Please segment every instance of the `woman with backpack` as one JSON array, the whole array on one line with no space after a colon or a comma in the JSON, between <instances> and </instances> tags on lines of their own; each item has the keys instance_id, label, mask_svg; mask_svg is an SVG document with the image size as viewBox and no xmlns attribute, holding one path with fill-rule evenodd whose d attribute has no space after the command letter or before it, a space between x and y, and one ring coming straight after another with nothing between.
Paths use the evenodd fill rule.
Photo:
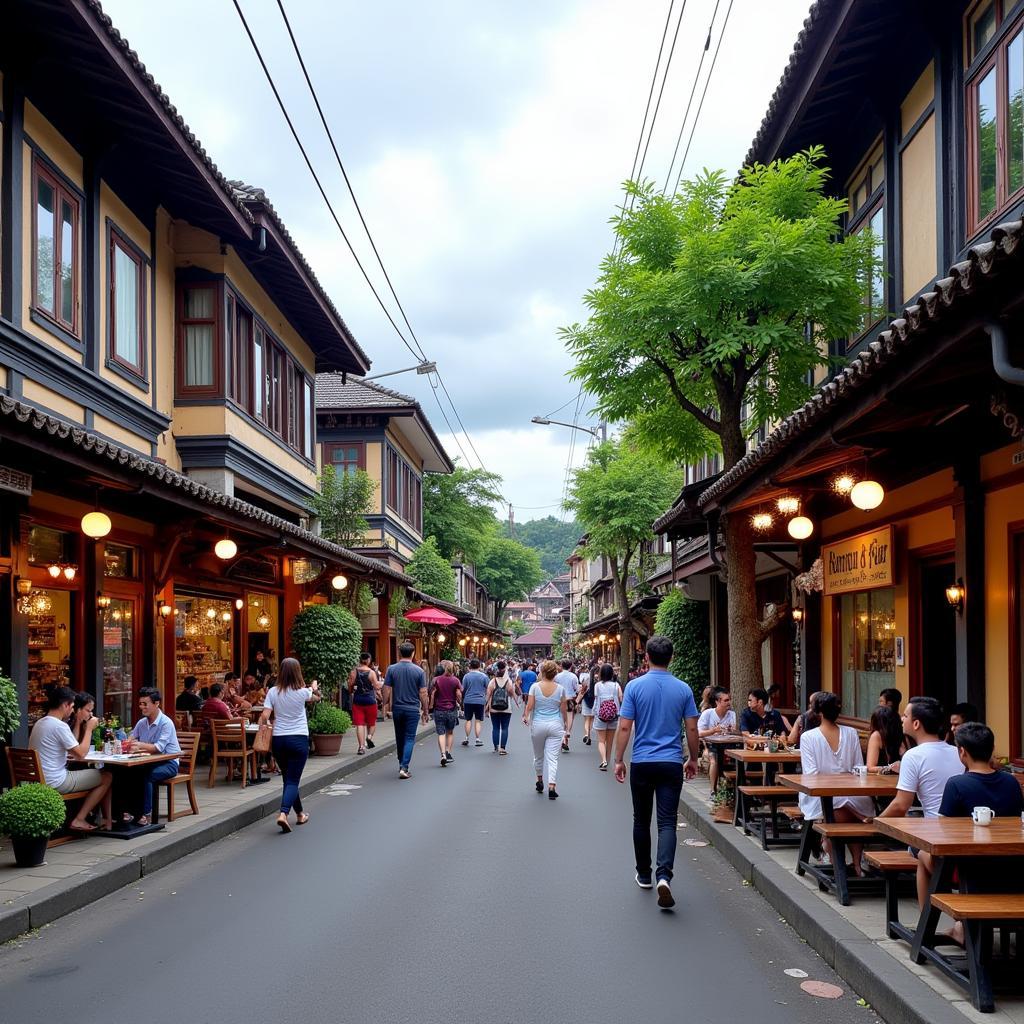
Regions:
<instances>
[{"instance_id":1,"label":"woman with backpack","mask_svg":"<svg viewBox=\"0 0 1024 1024\"><path fill-rule=\"evenodd\" d=\"M348 689L351 700L352 717L356 730L358 746L357 754L364 755L367 748L374 748L373 736L377 719L378 706L377 701L382 685L380 678L370 666L371 656L369 652L363 652L360 658L360 664L349 674Z\"/></svg>"},{"instance_id":2,"label":"woman with backpack","mask_svg":"<svg viewBox=\"0 0 1024 1024\"><path fill-rule=\"evenodd\" d=\"M495 673L486 690L485 715L490 715L492 726L492 742L496 753L506 756L512 703L515 698L515 689L513 681L506 673L506 662L498 661L495 667Z\"/></svg>"},{"instance_id":3,"label":"woman with backpack","mask_svg":"<svg viewBox=\"0 0 1024 1024\"><path fill-rule=\"evenodd\" d=\"M614 667L610 664L603 664L600 670L600 680L593 686L594 704L596 711L594 728L597 732L600 761L599 770L607 771L609 759L612 755L616 731L618 726L619 712L623 697L622 688L614 677Z\"/></svg>"}]
</instances>

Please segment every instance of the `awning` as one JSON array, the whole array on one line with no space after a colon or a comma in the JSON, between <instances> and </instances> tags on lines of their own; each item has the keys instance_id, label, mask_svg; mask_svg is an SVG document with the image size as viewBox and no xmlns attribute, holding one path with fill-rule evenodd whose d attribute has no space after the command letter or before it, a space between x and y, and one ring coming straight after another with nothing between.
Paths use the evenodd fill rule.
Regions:
<instances>
[{"instance_id":1,"label":"awning","mask_svg":"<svg viewBox=\"0 0 1024 1024\"><path fill-rule=\"evenodd\" d=\"M447 626L457 622L457 618L439 609L431 606L427 606L416 610L405 613L403 617L413 622Z\"/></svg>"}]
</instances>

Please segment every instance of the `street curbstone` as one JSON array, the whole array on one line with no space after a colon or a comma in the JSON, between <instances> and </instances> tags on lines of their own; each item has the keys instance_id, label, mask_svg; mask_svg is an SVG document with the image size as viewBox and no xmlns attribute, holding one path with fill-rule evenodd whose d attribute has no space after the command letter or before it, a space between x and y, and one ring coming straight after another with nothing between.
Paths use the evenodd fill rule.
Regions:
<instances>
[{"instance_id":1,"label":"street curbstone","mask_svg":"<svg viewBox=\"0 0 1024 1024\"><path fill-rule=\"evenodd\" d=\"M30 929L30 920L29 909L26 905L22 907L6 907L0 908L0 944L9 941Z\"/></svg>"},{"instance_id":2,"label":"street curbstone","mask_svg":"<svg viewBox=\"0 0 1024 1024\"><path fill-rule=\"evenodd\" d=\"M38 891L39 898L31 901L28 906L30 927L34 929L50 923L130 884L141 878L141 864L138 858L128 856L115 858L84 873L59 880L52 885Z\"/></svg>"}]
</instances>

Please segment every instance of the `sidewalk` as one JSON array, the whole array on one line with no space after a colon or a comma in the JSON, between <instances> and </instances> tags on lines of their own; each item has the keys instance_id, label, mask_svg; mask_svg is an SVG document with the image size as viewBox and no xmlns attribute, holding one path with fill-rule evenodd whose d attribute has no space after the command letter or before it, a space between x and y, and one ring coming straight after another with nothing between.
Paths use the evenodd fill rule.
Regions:
<instances>
[{"instance_id":1,"label":"sidewalk","mask_svg":"<svg viewBox=\"0 0 1024 1024\"><path fill-rule=\"evenodd\" d=\"M774 847L765 852L755 836L744 836L741 828L712 821L708 805L710 793L706 776L701 776L684 787L680 807L682 818L697 828L743 877L744 883L753 885L802 938L887 1021L914 1024L964 1024L968 1021L991 1024L1024 1024L1024 996L996 994L996 1012L982 1015L973 1008L965 991L948 980L934 967L912 963L906 943L886 938L883 896L854 896L851 907L842 907L833 895L820 892L814 880L796 875L796 847ZM916 899L900 900L900 921L915 923L919 915Z\"/></svg>"},{"instance_id":2,"label":"sidewalk","mask_svg":"<svg viewBox=\"0 0 1024 1024\"><path fill-rule=\"evenodd\" d=\"M165 823L165 830L130 840L90 837L49 849L45 863L37 868L16 868L8 839L0 839L0 942L7 941L31 929L39 928L234 832L279 811L281 792L280 775L271 775L269 783L241 788L240 783L224 784L225 767L218 767L217 783L211 790L206 784L208 766L197 766L196 794L201 813ZM381 758L395 757L394 726L390 719L378 722L375 749L357 757L354 729L347 734L338 757L309 757L300 790L305 797ZM432 723L420 727L419 740L435 731ZM188 806L183 785L176 794L176 803ZM160 793L161 821L166 808L166 797Z\"/></svg>"}]
</instances>

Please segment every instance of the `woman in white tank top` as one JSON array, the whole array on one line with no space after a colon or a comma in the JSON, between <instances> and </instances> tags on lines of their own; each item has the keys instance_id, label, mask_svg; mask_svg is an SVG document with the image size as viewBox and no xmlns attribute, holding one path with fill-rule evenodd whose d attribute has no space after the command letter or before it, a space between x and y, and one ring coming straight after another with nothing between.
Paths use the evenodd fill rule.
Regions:
<instances>
[{"instance_id":1,"label":"woman in white tank top","mask_svg":"<svg viewBox=\"0 0 1024 1024\"><path fill-rule=\"evenodd\" d=\"M546 769L549 800L555 800L559 796L556 789L558 761L563 738L567 730L567 696L564 687L554 681L559 668L554 661L548 660L542 664L538 681L532 685L523 718L523 723L531 727L531 735L534 752L534 768L536 776L536 792L541 795L544 790L544 774Z\"/></svg>"}]
</instances>

